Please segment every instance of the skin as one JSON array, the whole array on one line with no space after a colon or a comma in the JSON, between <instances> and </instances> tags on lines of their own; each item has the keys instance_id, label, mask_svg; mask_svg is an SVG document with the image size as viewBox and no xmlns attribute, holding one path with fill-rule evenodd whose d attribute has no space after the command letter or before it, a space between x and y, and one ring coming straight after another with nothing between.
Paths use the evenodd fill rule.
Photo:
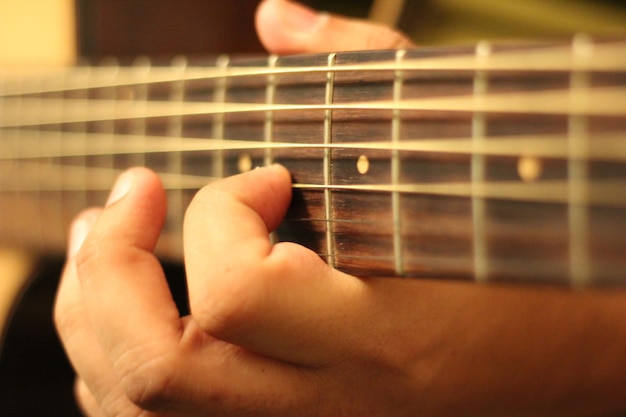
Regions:
<instances>
[{"instance_id":1,"label":"skin","mask_svg":"<svg viewBox=\"0 0 626 417\"><path fill-rule=\"evenodd\" d=\"M313 252L292 243L269 244L268 233L279 224L291 197L290 176L284 168L274 165L213 183L199 191L185 215L184 242L191 315L180 318L157 259L152 255L165 217L166 201L161 182L153 172L137 167L120 176L105 208L89 209L77 217L70 232L68 258L57 297L54 322L77 375L76 396L86 416L454 416L577 416L617 414L626 410L626 299L623 291L573 291L541 287L485 286L456 282L378 278L360 279L329 268ZM339 49L388 48L410 45L400 34L388 37L348 35L354 33L390 31L334 16L319 17L298 37L282 18L295 11L283 0L268 0L261 4L256 21L259 36L271 52L317 52L336 40Z\"/></svg>"}]
</instances>

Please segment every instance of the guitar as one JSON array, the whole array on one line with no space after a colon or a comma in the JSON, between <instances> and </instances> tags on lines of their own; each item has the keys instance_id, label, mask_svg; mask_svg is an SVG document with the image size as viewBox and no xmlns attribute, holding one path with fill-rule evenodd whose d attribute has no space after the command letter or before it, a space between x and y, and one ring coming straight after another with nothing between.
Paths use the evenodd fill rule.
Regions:
<instances>
[{"instance_id":1,"label":"guitar","mask_svg":"<svg viewBox=\"0 0 626 417\"><path fill-rule=\"evenodd\" d=\"M232 62L223 57L207 66L196 66L179 59L166 67L139 61L130 67L73 68L2 80L0 178L3 240L36 250L63 251L68 223L81 208L102 203L115 176L130 165L146 165L160 173L170 196L169 220L158 251L168 259L181 260L180 230L185 206L198 188L213 180L272 163L283 163L294 175L295 201L275 239L296 241L314 250L332 266L354 274L439 277L485 281L515 280L566 284L576 286L624 283L626 236L625 149L622 145L626 127L626 58L624 41L595 42L580 35L569 45L552 44L494 46L484 43L468 48L334 54L285 58L271 57L263 62Z\"/></svg>"}]
</instances>

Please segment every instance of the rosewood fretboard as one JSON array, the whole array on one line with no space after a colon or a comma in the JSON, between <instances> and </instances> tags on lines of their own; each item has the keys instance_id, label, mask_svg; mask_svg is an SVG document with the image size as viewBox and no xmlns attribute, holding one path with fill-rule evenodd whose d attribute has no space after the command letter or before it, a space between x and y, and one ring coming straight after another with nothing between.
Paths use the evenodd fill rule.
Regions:
<instances>
[{"instance_id":1,"label":"rosewood fretboard","mask_svg":"<svg viewBox=\"0 0 626 417\"><path fill-rule=\"evenodd\" d=\"M333 266L356 274L552 282L576 285L626 283L626 42L594 42L580 35L570 44L495 46L484 43L474 47L332 54L235 62L223 57L202 66L179 59L166 67L139 60L129 68L112 64L6 76L0 85L0 229L3 243L61 253L69 220L83 207L102 203L115 176L126 167L145 164L160 173L169 192L170 216L159 250L164 257L181 259L181 218L196 189L217 178L276 162L287 165L294 177L294 202L276 237L300 242L316 251Z\"/></svg>"}]
</instances>

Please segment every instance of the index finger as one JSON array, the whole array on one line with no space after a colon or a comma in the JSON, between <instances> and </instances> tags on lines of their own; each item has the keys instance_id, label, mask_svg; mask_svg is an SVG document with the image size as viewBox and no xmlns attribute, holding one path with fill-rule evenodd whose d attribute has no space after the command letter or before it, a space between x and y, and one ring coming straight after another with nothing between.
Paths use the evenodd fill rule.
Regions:
<instances>
[{"instance_id":1,"label":"index finger","mask_svg":"<svg viewBox=\"0 0 626 417\"><path fill-rule=\"evenodd\" d=\"M282 242L272 245L268 234L279 222L287 209L291 193L290 175L283 166L271 166L231 177L205 187L193 200L186 214L184 229L185 257L191 312L194 319L204 331L214 337L270 357L299 364L318 365L329 358L329 352L340 350L338 339L343 347L352 343L341 327L351 325L347 320L361 321L362 315L357 311L364 305L357 298L362 296L364 287L361 281L331 268L314 252L296 243Z\"/></svg>"}]
</instances>

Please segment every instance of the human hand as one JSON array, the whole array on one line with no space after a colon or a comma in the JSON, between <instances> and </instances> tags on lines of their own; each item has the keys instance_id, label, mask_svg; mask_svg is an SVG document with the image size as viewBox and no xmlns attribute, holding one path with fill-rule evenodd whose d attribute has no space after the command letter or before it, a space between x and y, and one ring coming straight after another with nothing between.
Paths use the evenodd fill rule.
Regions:
<instances>
[{"instance_id":1,"label":"human hand","mask_svg":"<svg viewBox=\"0 0 626 417\"><path fill-rule=\"evenodd\" d=\"M264 0L259 6L256 16L256 27L259 38L268 51L278 54L295 54L357 50L392 49L410 48L414 46L406 36L388 27L363 21L315 11L288 0Z\"/></svg>"},{"instance_id":2,"label":"human hand","mask_svg":"<svg viewBox=\"0 0 626 417\"><path fill-rule=\"evenodd\" d=\"M387 308L392 295L330 268L313 253L298 245L287 243L270 245L268 234L278 224L289 203L291 186L288 171L275 165L217 182L200 191L190 206L185 221L185 254L192 316L180 318L157 259L152 255L165 214L165 194L156 175L145 169L137 168L121 175L104 210L91 209L76 220L71 231L67 265L62 278L55 309L55 321L69 357L80 378L77 384L78 399L89 416L186 415L267 416L414 415L400 412L407 390L411 368L399 367L405 347L387 344L388 330L400 323Z\"/></svg>"},{"instance_id":3,"label":"human hand","mask_svg":"<svg viewBox=\"0 0 626 417\"><path fill-rule=\"evenodd\" d=\"M281 167L261 169L210 185L196 196L185 218L185 251L192 315L180 319L156 259L152 254L164 216L165 196L157 178L147 170L132 170L129 193L103 211L90 210L74 224L70 252L54 312L61 337L79 376L78 397L87 415L160 416L170 415L271 416L581 415L623 409L625 327L623 294L579 293L551 289L481 286L457 282L415 281L385 278L357 279L329 268L307 249L288 243L270 246L267 233L279 223L290 197L289 177ZM318 52L344 27L348 34L356 22L330 17L307 37L268 37L264 42L274 52ZM366 35L343 37L341 49L384 48L409 44L361 44ZM283 0L265 1L258 19L261 34L269 26L262 13L285 5ZM273 22L274 33L282 33L280 23ZM395 37L372 36L383 43Z\"/></svg>"},{"instance_id":4,"label":"human hand","mask_svg":"<svg viewBox=\"0 0 626 417\"><path fill-rule=\"evenodd\" d=\"M78 399L89 416L163 416L167 415L286 416L544 415L584 415L589 411L614 410L623 405L624 326L622 294L570 294L565 291L525 288L487 287L455 282L416 281L386 278L359 279L333 270L307 249L292 243L270 244L268 233L279 223L290 199L290 177L283 167L273 166L226 179L204 188L192 202L185 219L185 254L192 315L180 318L157 260L152 253L165 215L165 195L157 177L146 169L134 169L121 177L105 210L89 210L73 224L69 253L55 309L56 324L69 356L79 376Z\"/></svg>"}]
</instances>

